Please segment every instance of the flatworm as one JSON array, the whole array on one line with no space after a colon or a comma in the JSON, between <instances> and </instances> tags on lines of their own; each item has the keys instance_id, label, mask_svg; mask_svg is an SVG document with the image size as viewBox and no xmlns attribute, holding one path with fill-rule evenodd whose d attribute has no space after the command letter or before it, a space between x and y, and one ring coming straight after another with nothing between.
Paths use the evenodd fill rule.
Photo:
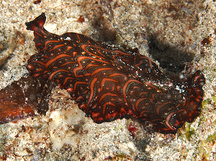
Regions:
<instances>
[{"instance_id":1,"label":"flatworm","mask_svg":"<svg viewBox=\"0 0 216 161\"><path fill-rule=\"evenodd\" d=\"M191 122L200 114L201 108L201 103L203 99L203 92L202 87L205 83L205 79L201 71L196 71L193 75L183 79L170 79L159 70L158 66L147 57L131 51L125 52L117 48L113 48L108 45L101 44L84 35L72 32L61 35L57 35L49 32L43 27L46 19L45 14L43 13L31 22L26 23L27 29L34 31L34 40L38 53L32 56L28 61L27 67L32 77L39 79L44 79L68 91L73 99L78 103L79 108L85 112L89 116L97 123L107 122L123 118L134 118L141 122L147 121L151 122L155 130L162 133L176 133L177 129L183 125L185 121Z\"/></svg>"}]
</instances>

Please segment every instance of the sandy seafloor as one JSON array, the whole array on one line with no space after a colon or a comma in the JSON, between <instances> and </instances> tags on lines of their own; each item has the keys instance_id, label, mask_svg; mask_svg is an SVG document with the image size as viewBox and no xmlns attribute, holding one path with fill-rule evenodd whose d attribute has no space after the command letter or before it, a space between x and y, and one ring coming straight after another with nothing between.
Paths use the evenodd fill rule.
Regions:
<instances>
[{"instance_id":1,"label":"sandy seafloor","mask_svg":"<svg viewBox=\"0 0 216 161\"><path fill-rule=\"evenodd\" d=\"M167 160L216 160L216 147L215 143L216 135L216 77L216 2L213 0L200 0L196 1L186 0L154 0L108 0L42 0L37 5L34 0L27 1L12 0L8 1L0 0L0 62L2 67L0 71L0 87L4 88L12 82L19 79L28 72L26 68L27 61L31 56L37 52L34 46L33 39L33 32L26 30L25 22L32 20L43 12L45 12L47 17L45 28L49 31L58 34L62 34L66 32L76 32L84 34L96 40L103 41L124 45L131 48L138 48L141 54L148 56L158 63L149 53L148 43L151 36L156 42L161 42L185 52L190 53L190 55L174 55L178 53L173 52L171 57L188 60L192 54L193 60L189 62L191 73L198 69L202 71L206 79L206 83L204 87L204 101L201 114L193 123L187 123L178 131L176 135L165 135L154 132L149 132L147 128L140 127L139 124L135 123L138 129L134 137L127 127L131 120L124 119L106 123L96 124L81 111L70 97L65 90L54 89L49 104L51 110L47 112L46 116L38 116L20 120L14 123L9 123L0 125L0 159L9 161L22 160L31 160L35 161L40 160L152 160L156 161ZM85 21L81 23L77 21L80 15L84 16Z\"/></svg>"}]
</instances>

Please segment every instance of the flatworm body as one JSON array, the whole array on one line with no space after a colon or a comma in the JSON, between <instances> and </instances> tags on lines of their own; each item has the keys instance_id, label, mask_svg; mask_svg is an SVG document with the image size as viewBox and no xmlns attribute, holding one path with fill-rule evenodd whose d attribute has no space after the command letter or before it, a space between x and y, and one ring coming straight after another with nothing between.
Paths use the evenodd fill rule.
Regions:
<instances>
[{"instance_id":1,"label":"flatworm body","mask_svg":"<svg viewBox=\"0 0 216 161\"><path fill-rule=\"evenodd\" d=\"M28 61L28 69L34 78L45 79L68 91L72 97L78 104L79 108L85 112L89 116L97 123L112 121L119 118L134 118L142 122L148 121L152 123L156 131L163 133L175 133L179 127L181 127L185 121L192 122L200 113L203 96L203 92L202 87L205 83L204 77L200 71L196 71L193 75L183 80L173 80L167 77L161 72L156 64L152 62L149 58L134 52L125 52L117 48L113 48L109 46L102 45L88 37L77 33L66 33L62 35L57 35L49 32L43 27L46 18L44 12L41 15L31 22L26 23L28 30L34 30L34 40L38 53L32 56Z\"/></svg>"}]
</instances>

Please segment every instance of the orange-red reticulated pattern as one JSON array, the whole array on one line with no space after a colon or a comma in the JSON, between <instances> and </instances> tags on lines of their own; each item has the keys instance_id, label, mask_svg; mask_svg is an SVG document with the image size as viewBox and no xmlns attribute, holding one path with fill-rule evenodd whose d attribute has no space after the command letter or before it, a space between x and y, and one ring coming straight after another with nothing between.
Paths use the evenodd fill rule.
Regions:
<instances>
[{"instance_id":1,"label":"orange-red reticulated pattern","mask_svg":"<svg viewBox=\"0 0 216 161\"><path fill-rule=\"evenodd\" d=\"M179 127L181 127L185 121L191 122L200 114L200 107L203 97L203 92L202 87L205 82L203 75L200 71L195 72L192 76L183 80L174 80L167 78L149 58L132 51L125 52L117 48L100 44L88 37L77 33L66 33L62 35L56 35L45 30L43 26L45 22L45 14L43 13L31 22L26 23L28 29L34 31L34 40L38 53L32 56L28 62L28 68L32 76L39 79L41 78L46 79L67 90L78 104L80 108L96 122L99 123L106 121L111 121L120 118L135 118L141 121L147 121L151 122L156 130L163 133L175 133Z\"/></svg>"}]
</instances>

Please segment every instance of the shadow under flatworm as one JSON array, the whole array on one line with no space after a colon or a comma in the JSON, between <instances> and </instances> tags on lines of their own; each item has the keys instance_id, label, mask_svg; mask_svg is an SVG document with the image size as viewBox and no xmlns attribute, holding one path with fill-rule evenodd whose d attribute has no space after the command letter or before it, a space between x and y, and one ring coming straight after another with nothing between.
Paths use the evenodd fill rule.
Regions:
<instances>
[{"instance_id":1,"label":"shadow under flatworm","mask_svg":"<svg viewBox=\"0 0 216 161\"><path fill-rule=\"evenodd\" d=\"M93 28L97 31L95 34L91 35L91 37L95 37L94 38L99 40L103 42L108 42L112 43L116 41L116 37L117 33L115 29L113 28L111 24L107 19L102 16L98 16L100 17L95 18L92 22L91 24Z\"/></svg>"},{"instance_id":2,"label":"shadow under flatworm","mask_svg":"<svg viewBox=\"0 0 216 161\"><path fill-rule=\"evenodd\" d=\"M191 62L194 58L194 54L189 52L179 50L177 47L173 47L166 43L161 42L155 39L153 35L149 40L149 54L153 56L152 57L160 63L160 67L161 67L171 72L178 73L179 73L185 69L185 65L189 62Z\"/></svg>"}]
</instances>

